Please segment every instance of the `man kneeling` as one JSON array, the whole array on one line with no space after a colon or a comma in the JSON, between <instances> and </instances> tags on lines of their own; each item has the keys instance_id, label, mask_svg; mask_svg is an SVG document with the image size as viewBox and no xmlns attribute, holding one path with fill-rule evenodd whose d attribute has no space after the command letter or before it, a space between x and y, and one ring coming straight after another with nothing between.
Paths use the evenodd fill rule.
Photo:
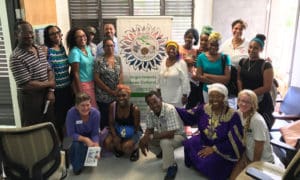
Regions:
<instances>
[{"instance_id":1,"label":"man kneeling","mask_svg":"<svg viewBox=\"0 0 300 180\"><path fill-rule=\"evenodd\" d=\"M168 171L165 177L165 180L174 179L176 175L177 171L177 165L175 161L174 154L174 150L182 145L182 141L186 139L184 131L183 124L174 106L163 102L161 96L155 91L151 91L145 96L145 100L148 105L150 109L147 115L146 120L146 129L145 134L140 141L139 145L143 154L147 157L147 151L151 151L156 154L157 158L162 158L163 162L163 169Z\"/></svg>"}]
</instances>

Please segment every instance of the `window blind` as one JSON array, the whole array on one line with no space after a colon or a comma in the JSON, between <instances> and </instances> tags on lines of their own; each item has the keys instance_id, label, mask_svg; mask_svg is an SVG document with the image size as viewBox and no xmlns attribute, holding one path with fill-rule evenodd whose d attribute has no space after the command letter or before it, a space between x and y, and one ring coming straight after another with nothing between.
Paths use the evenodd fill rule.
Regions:
<instances>
[{"instance_id":1,"label":"window blind","mask_svg":"<svg viewBox=\"0 0 300 180\"><path fill-rule=\"evenodd\" d=\"M2 24L0 18L0 113L1 125L14 125L14 116L13 112L11 94L10 89L10 85L8 71L8 67L7 58L5 50L4 38Z\"/></svg>"}]
</instances>

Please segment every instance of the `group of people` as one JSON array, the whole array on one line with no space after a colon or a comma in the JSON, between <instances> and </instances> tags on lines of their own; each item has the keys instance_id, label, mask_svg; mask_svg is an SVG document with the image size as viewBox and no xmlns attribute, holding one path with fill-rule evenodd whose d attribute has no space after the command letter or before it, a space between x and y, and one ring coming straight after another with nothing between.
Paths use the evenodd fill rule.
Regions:
<instances>
[{"instance_id":1,"label":"group of people","mask_svg":"<svg viewBox=\"0 0 300 180\"><path fill-rule=\"evenodd\" d=\"M269 141L268 128L272 127L272 117L273 105L269 92L272 84L273 74L272 64L260 58L259 54L263 51L265 40L264 35L258 35L249 42L242 35L246 25L241 19L232 22L232 29L233 37L227 41L219 48L221 37L220 33L214 32L212 27L204 26L200 34L196 29L188 29L184 35L185 44L181 46L176 41L168 41L165 46L167 56L162 60L157 77L156 89L146 94L145 101L149 107L145 121L147 126L144 133L140 125L140 112L139 107L130 101L131 90L129 86L123 84L123 73L121 59L118 55L118 48L114 24L104 24L104 39L97 45L91 41L97 32L94 27L80 28L72 28L67 35L67 42L68 54L62 43L62 34L60 28L56 26L47 26L44 31L45 46L41 47L34 44L34 33L31 24L25 21L19 22L15 28L17 43L10 60L10 66L18 87L18 98L22 125L26 126L46 121L53 122L61 139L66 135L73 139L70 158L74 173L79 175L83 169L84 160L88 147L100 145L103 149L113 152L117 158L129 153L131 161L137 161L139 157L139 148L146 157L148 150L153 152L157 158L162 158L163 163L162 168L168 171L164 179L174 179L178 169L174 156L174 151L177 147L184 146L185 163L187 167L193 167L201 173L211 179L227 178L234 179L249 162L261 160L274 163L274 158ZM229 94L226 85L231 78L231 70L236 67L236 82L239 94ZM188 138L184 126L194 126L198 126L198 133ZM199 49L192 48L200 41Z\"/></svg>"}]
</instances>

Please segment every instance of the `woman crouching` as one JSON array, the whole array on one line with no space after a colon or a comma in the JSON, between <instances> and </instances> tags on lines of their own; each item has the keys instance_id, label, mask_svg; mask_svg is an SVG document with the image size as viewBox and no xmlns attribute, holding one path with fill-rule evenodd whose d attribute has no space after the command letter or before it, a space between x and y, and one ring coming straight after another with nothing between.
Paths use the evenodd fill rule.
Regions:
<instances>
[{"instance_id":1,"label":"woman crouching","mask_svg":"<svg viewBox=\"0 0 300 180\"><path fill-rule=\"evenodd\" d=\"M139 158L139 154L138 143L142 134L140 123L140 111L138 107L130 102L130 98L131 90L129 86L121 84L117 85L117 100L111 103L109 107L109 123L110 133L104 142L104 146L109 150L114 152L116 157L120 157L124 154L130 154L130 161L137 161Z\"/></svg>"}]
</instances>

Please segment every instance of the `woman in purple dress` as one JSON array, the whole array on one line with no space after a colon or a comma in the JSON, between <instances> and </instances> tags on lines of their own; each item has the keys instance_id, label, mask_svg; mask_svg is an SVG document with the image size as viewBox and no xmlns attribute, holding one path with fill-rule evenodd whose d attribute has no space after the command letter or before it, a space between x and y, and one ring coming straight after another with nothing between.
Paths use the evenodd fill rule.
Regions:
<instances>
[{"instance_id":1,"label":"woman in purple dress","mask_svg":"<svg viewBox=\"0 0 300 180\"><path fill-rule=\"evenodd\" d=\"M209 103L200 105L191 110L177 109L185 125L192 125L197 124L200 134L194 136L184 142L185 163L188 168L192 166L202 174L206 176L210 179L227 179L229 176L235 164L242 154L244 149L242 138L243 136L243 129L239 115L231 108L227 105L228 91L224 85L219 83L215 83L208 86L208 91Z\"/></svg>"}]
</instances>

